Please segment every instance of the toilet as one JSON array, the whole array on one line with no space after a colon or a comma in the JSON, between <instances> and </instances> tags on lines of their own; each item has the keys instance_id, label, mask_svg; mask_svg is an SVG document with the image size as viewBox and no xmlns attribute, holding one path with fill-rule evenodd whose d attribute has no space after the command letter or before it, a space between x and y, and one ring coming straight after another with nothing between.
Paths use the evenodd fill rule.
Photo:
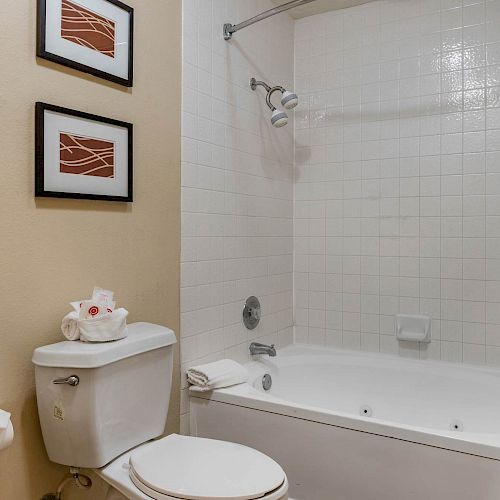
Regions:
<instances>
[{"instance_id":1,"label":"toilet","mask_svg":"<svg viewBox=\"0 0 500 500\"><path fill-rule=\"evenodd\" d=\"M286 500L288 496L288 480L282 468L271 458L254 449L235 443L174 434L158 439L164 432L170 397L173 366L173 349L176 339L172 331L164 327L147 323L136 323L128 326L128 336L122 340L106 343L61 342L36 349L33 355L35 370L38 409L44 442L50 459L54 462L76 468L92 469L110 485L107 500L137 499L194 500Z\"/></svg>"}]
</instances>

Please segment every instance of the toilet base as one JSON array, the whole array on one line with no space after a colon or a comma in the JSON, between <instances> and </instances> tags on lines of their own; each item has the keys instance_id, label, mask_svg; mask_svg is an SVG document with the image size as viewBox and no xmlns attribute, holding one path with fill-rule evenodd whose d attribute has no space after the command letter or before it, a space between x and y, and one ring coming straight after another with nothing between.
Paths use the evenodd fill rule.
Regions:
<instances>
[{"instance_id":1,"label":"toilet base","mask_svg":"<svg viewBox=\"0 0 500 500\"><path fill-rule=\"evenodd\" d=\"M127 500L127 498L118 491L111 486L110 486L109 490L106 496L105 500Z\"/></svg>"}]
</instances>

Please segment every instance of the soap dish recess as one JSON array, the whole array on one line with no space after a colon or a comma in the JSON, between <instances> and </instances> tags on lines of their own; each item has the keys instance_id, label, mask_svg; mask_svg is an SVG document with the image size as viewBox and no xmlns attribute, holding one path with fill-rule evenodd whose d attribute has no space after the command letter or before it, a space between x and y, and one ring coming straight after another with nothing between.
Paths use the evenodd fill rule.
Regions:
<instances>
[{"instance_id":1,"label":"soap dish recess","mask_svg":"<svg viewBox=\"0 0 500 500\"><path fill-rule=\"evenodd\" d=\"M408 341L430 343L431 339L431 317L422 315L416 315L398 314L395 318L395 330L397 339L403 341Z\"/></svg>"}]
</instances>

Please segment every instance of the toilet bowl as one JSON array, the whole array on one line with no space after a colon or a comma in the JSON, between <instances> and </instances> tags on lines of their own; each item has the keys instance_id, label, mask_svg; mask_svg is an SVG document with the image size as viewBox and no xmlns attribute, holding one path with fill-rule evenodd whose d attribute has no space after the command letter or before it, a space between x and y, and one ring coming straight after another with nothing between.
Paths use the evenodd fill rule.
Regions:
<instances>
[{"instance_id":1,"label":"toilet bowl","mask_svg":"<svg viewBox=\"0 0 500 500\"><path fill-rule=\"evenodd\" d=\"M123 499L142 500L150 499L165 500L287 500L288 481L282 468L271 458L253 449L242 445L209 439L174 435L145 444L123 455L107 466L95 471L99 476L112 486L106 500L119 500Z\"/></svg>"},{"instance_id":2,"label":"toilet bowl","mask_svg":"<svg viewBox=\"0 0 500 500\"><path fill-rule=\"evenodd\" d=\"M54 462L72 467L92 469L110 485L107 500L148 500L287 500L288 482L284 471L274 460L258 451L239 444L202 438L173 435L154 440L162 435L165 427L172 380L174 333L167 328L146 323L128 325L128 336L122 340L100 344L76 342L63 342L35 349L34 358L38 409L44 442L50 459Z\"/></svg>"}]
</instances>

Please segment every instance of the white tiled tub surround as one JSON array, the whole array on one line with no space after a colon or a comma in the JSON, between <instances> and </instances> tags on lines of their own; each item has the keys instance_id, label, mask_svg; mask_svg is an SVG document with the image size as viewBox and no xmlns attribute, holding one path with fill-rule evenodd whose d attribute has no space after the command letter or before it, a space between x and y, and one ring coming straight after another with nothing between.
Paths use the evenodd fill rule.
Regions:
<instances>
[{"instance_id":1,"label":"white tiled tub surround","mask_svg":"<svg viewBox=\"0 0 500 500\"><path fill-rule=\"evenodd\" d=\"M247 359L249 343L254 339L283 346L293 341L293 118L287 128L273 129L270 124L270 111L266 106L262 89L252 93L249 86L250 77L254 77L291 88L293 81L293 65L294 23L288 15L279 16L242 31L229 43L222 39L223 22L239 22L273 6L270 1L218 0L183 0L182 232L181 317L181 356L183 367L227 357L243 361ZM261 299L263 316L259 327L250 332L242 326L241 315L245 298L254 294ZM187 389L183 386L181 401L181 423L183 432L187 432L188 418Z\"/></svg>"},{"instance_id":2,"label":"white tiled tub surround","mask_svg":"<svg viewBox=\"0 0 500 500\"><path fill-rule=\"evenodd\" d=\"M482 364L500 364L500 1L463 0L387 0L298 20L295 33L296 91L301 95L303 107L296 114L295 223L295 317L297 342L397 353L407 356ZM433 319L433 339L430 345L398 344L394 336L393 319L397 313L429 313Z\"/></svg>"}]
</instances>

